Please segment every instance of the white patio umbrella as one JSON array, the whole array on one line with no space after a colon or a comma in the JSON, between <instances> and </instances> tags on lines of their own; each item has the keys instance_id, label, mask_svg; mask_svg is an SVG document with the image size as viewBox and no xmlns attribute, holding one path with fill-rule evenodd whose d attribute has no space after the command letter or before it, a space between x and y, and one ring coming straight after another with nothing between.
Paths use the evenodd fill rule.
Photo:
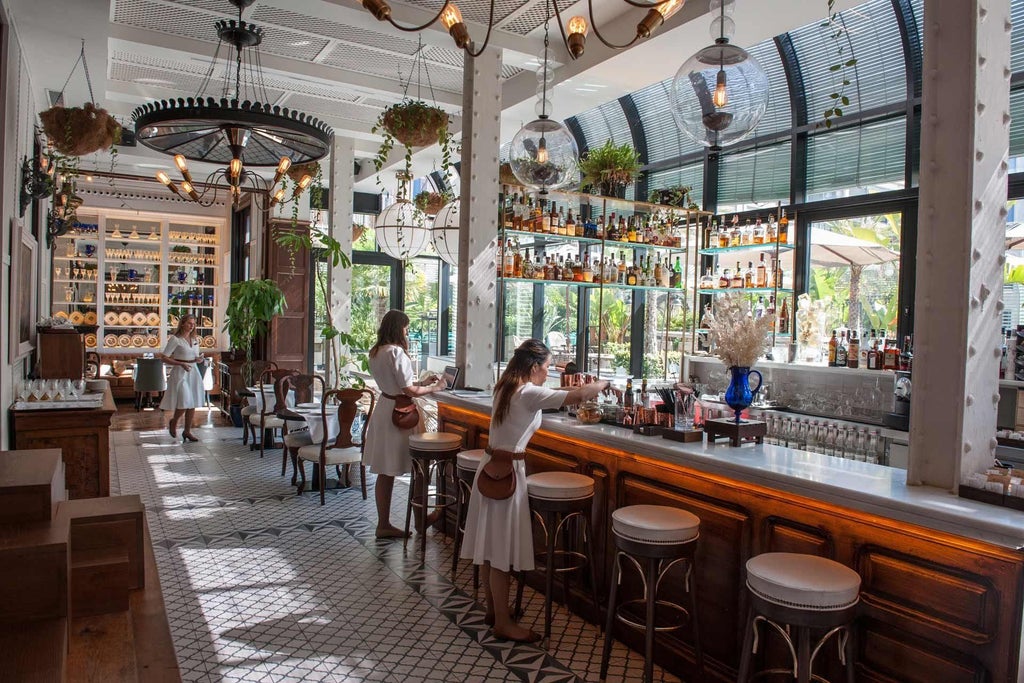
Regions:
<instances>
[{"instance_id":1,"label":"white patio umbrella","mask_svg":"<svg viewBox=\"0 0 1024 683\"><path fill-rule=\"evenodd\" d=\"M811 234L811 261L813 265L829 267L842 266L864 266L884 263L899 260L899 253L885 246L840 233L812 227Z\"/></svg>"}]
</instances>

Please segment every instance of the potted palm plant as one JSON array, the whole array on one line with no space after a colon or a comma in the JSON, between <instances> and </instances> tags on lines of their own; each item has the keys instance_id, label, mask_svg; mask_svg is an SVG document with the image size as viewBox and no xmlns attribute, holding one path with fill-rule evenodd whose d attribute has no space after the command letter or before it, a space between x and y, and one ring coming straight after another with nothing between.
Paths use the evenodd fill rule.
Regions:
<instances>
[{"instance_id":1,"label":"potted palm plant","mask_svg":"<svg viewBox=\"0 0 1024 683\"><path fill-rule=\"evenodd\" d=\"M615 145L609 140L601 146L591 150L580 160L580 169L583 174L583 184L598 189L601 195L624 197L625 188L639 177L640 171L639 155L630 144Z\"/></svg>"}]
</instances>

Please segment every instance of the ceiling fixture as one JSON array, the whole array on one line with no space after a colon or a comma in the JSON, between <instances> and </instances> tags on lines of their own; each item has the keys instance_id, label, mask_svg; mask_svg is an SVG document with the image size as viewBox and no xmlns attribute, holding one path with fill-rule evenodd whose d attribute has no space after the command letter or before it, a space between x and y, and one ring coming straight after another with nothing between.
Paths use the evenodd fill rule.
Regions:
<instances>
[{"instance_id":1,"label":"ceiling fixture","mask_svg":"<svg viewBox=\"0 0 1024 683\"><path fill-rule=\"evenodd\" d=\"M544 36L544 46L541 65L538 71L538 100L535 107L538 118L524 125L513 138L509 151L510 165L514 174L524 185L545 195L550 190L558 189L578 179L579 157L575 138L565 125L549 118L548 109L551 104L546 92L552 80L548 51L549 46L550 0L548 0Z\"/></svg>"},{"instance_id":2,"label":"ceiling fixture","mask_svg":"<svg viewBox=\"0 0 1024 683\"><path fill-rule=\"evenodd\" d=\"M574 16L564 26L557 3L554 4L554 13L566 48L574 60L584 54L586 38L590 28L602 43L611 49L626 49L641 39L648 38L669 18L684 6L686 0L663 0L651 3L642 3L635 0L624 0L627 4L647 10L646 16L637 24L635 34L628 43L615 44L607 40L600 32L594 19L593 0L587 0L590 25L583 16ZM404 26L393 20L391 7L386 0L360 0L362 6L380 21L386 21L401 31L414 32L425 30L439 20L452 37L457 47L475 57L480 55L487 48L495 23L495 0L490 0L490 10L486 33L482 44L476 48L458 7L451 1L447 0L431 20L419 26Z\"/></svg>"},{"instance_id":3,"label":"ceiling fixture","mask_svg":"<svg viewBox=\"0 0 1024 683\"><path fill-rule=\"evenodd\" d=\"M442 207L435 216L431 232L432 243L439 257L445 262L454 266L458 266L459 237L460 227L461 200L456 198Z\"/></svg>"},{"instance_id":4,"label":"ceiling fixture","mask_svg":"<svg viewBox=\"0 0 1024 683\"><path fill-rule=\"evenodd\" d=\"M767 75L756 59L745 50L728 42L735 30L735 24L730 15L735 8L735 0L711 0L710 7L718 13L711 23L711 35L715 42L697 52L679 68L672 85L672 110L680 130L699 144L716 150L744 139L753 132L767 108L769 87Z\"/></svg>"},{"instance_id":5,"label":"ceiling fixture","mask_svg":"<svg viewBox=\"0 0 1024 683\"><path fill-rule=\"evenodd\" d=\"M216 193L226 184L236 203L244 190L266 198L269 207L285 200L285 189L273 190L289 168L316 161L329 154L333 140L333 129L312 116L271 104L263 76L258 47L263 40L263 29L242 20L242 11L256 0L228 0L238 11L238 20L222 20L215 23L219 41L208 70L195 97L154 102L138 107L133 113L136 136L139 142L160 152L172 155L184 181L177 187L163 170L157 174L157 179L176 194L207 205L216 201ZM210 174L199 193L188 171L188 160L228 165ZM221 50L227 44L229 53L223 60L224 84L217 98L210 86ZM247 167L277 167L273 183L269 183ZM296 196L309 186L313 178L306 176L296 184L292 197ZM211 189L214 196L205 204L205 196Z\"/></svg>"},{"instance_id":6,"label":"ceiling fixture","mask_svg":"<svg viewBox=\"0 0 1024 683\"><path fill-rule=\"evenodd\" d=\"M397 200L381 212L375 220L374 226L377 245L382 251L396 259L403 261L416 257L424 251L431 241L431 232L426 225L426 217L407 197L408 182L413 178L403 170L395 174L398 180Z\"/></svg>"}]
</instances>

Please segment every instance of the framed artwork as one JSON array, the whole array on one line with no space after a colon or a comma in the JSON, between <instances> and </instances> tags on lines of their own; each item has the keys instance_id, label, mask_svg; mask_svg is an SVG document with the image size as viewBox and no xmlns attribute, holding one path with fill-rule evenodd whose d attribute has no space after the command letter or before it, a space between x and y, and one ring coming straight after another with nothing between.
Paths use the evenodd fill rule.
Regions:
<instances>
[{"instance_id":1,"label":"framed artwork","mask_svg":"<svg viewBox=\"0 0 1024 683\"><path fill-rule=\"evenodd\" d=\"M36 301L34 284L37 280L37 242L29 231L17 219L12 219L11 228L10 311L10 327L9 362L13 364L31 353L35 346Z\"/></svg>"}]
</instances>

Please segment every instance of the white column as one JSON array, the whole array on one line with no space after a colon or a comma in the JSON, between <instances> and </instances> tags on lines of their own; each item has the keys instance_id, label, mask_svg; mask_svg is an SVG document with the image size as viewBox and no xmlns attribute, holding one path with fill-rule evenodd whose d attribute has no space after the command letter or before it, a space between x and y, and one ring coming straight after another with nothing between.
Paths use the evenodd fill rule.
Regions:
<instances>
[{"instance_id":1,"label":"white column","mask_svg":"<svg viewBox=\"0 0 1024 683\"><path fill-rule=\"evenodd\" d=\"M340 243L342 250L351 261L353 245L352 234L354 179L354 139L336 137L331 159L330 180L330 201L329 205L330 219L330 235ZM331 270L330 308L333 315L333 324L340 331L348 334L351 330L352 269L339 266Z\"/></svg>"},{"instance_id":2,"label":"white column","mask_svg":"<svg viewBox=\"0 0 1024 683\"><path fill-rule=\"evenodd\" d=\"M461 161L461 215L459 247L457 337L456 363L463 368L465 385L483 388L493 384L492 372L497 334L496 325L496 303L497 299L495 251L499 191L498 166L501 102L500 74L501 58L499 49L489 48L477 58L465 57L464 66L462 150Z\"/></svg>"},{"instance_id":3,"label":"white column","mask_svg":"<svg viewBox=\"0 0 1024 683\"><path fill-rule=\"evenodd\" d=\"M925 0L920 196L915 307L915 346L908 482L955 490L964 476L990 466L994 454L999 365L1001 353L1002 272L1006 208L1010 63L1010 0Z\"/></svg>"}]
</instances>

